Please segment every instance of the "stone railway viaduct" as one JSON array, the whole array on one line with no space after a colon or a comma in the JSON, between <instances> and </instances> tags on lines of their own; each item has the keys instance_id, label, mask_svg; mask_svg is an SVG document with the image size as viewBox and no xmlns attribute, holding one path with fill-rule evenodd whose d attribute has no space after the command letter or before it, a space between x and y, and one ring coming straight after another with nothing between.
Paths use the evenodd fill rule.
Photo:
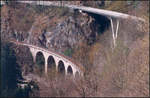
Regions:
<instances>
[{"instance_id":1,"label":"stone railway viaduct","mask_svg":"<svg viewBox=\"0 0 150 98\"><path fill-rule=\"evenodd\" d=\"M27 46L29 48L33 58L34 63L36 63L36 59L38 54L41 53L43 56L45 61L43 62L45 62L44 65L45 73L46 75L48 71L48 67L49 68L55 67L56 69L59 73L68 75L69 74L73 74L73 76L76 76L83 75L83 68L82 66L71 59L59 53L54 52L56 51L46 49L33 45L22 43L23 42L9 41L11 42L17 44L15 45L20 45ZM55 64L55 66L49 65L48 62L50 60L52 61L53 60Z\"/></svg>"}]
</instances>

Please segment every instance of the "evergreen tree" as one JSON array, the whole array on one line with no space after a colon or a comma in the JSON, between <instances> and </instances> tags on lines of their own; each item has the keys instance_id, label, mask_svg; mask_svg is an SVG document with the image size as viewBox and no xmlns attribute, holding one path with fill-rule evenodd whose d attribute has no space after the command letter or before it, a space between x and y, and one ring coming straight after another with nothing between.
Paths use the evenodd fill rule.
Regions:
<instances>
[{"instance_id":1,"label":"evergreen tree","mask_svg":"<svg viewBox=\"0 0 150 98\"><path fill-rule=\"evenodd\" d=\"M22 79L21 75L21 71L19 66L16 61L16 58L14 50L10 49L11 45L10 43L4 43L6 44L2 43L4 44L1 43L1 96L13 96L15 95L15 91L17 88L17 83L20 82L18 81Z\"/></svg>"}]
</instances>

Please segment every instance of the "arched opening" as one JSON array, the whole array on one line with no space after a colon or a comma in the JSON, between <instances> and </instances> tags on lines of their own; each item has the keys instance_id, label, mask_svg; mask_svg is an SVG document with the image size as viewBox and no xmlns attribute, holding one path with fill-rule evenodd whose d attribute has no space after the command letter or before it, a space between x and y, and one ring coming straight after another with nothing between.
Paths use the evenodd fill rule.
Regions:
<instances>
[{"instance_id":1,"label":"arched opening","mask_svg":"<svg viewBox=\"0 0 150 98\"><path fill-rule=\"evenodd\" d=\"M103 34L105 30L107 30L108 29L110 25L110 21L106 16L100 15L93 13L87 12L88 14L89 15L95 19L96 20L94 24L98 25L99 28L97 29L99 30L98 34Z\"/></svg>"},{"instance_id":2,"label":"arched opening","mask_svg":"<svg viewBox=\"0 0 150 98\"><path fill-rule=\"evenodd\" d=\"M65 74L65 67L63 61L59 61L58 68L58 72L62 74Z\"/></svg>"},{"instance_id":3,"label":"arched opening","mask_svg":"<svg viewBox=\"0 0 150 98\"><path fill-rule=\"evenodd\" d=\"M68 66L67 71L67 73L72 75L73 74L72 67L70 66Z\"/></svg>"},{"instance_id":4,"label":"arched opening","mask_svg":"<svg viewBox=\"0 0 150 98\"><path fill-rule=\"evenodd\" d=\"M79 73L80 72L76 71L75 76L75 78L79 78Z\"/></svg>"},{"instance_id":5,"label":"arched opening","mask_svg":"<svg viewBox=\"0 0 150 98\"><path fill-rule=\"evenodd\" d=\"M56 68L56 64L54 59L53 56L49 56L47 61L48 67L48 72L55 72Z\"/></svg>"},{"instance_id":6,"label":"arched opening","mask_svg":"<svg viewBox=\"0 0 150 98\"><path fill-rule=\"evenodd\" d=\"M38 52L36 55L36 72L39 72L40 73L44 71L45 60L44 56L42 52Z\"/></svg>"}]
</instances>

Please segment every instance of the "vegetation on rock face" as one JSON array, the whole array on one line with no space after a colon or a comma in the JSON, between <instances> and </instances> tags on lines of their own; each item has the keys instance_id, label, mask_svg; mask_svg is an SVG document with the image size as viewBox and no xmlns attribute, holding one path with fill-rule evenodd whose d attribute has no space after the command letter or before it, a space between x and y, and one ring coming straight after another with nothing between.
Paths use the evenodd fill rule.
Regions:
<instances>
[{"instance_id":1,"label":"vegetation on rock face","mask_svg":"<svg viewBox=\"0 0 150 98\"><path fill-rule=\"evenodd\" d=\"M1 45L1 95L4 96L14 96L16 92L15 93L15 89L17 89L17 84L22 77L21 76L21 71L18 64L16 62L16 57L14 51L10 50L10 44L6 44L6 46L3 42Z\"/></svg>"},{"instance_id":2,"label":"vegetation on rock face","mask_svg":"<svg viewBox=\"0 0 150 98\"><path fill-rule=\"evenodd\" d=\"M19 66L21 66L22 73L23 75L28 73L33 72L33 70L34 66L32 65L34 65L32 55L29 51L30 51L29 48L25 47L26 46L21 46L13 45L12 48L15 52L16 54L16 59Z\"/></svg>"},{"instance_id":3,"label":"vegetation on rock face","mask_svg":"<svg viewBox=\"0 0 150 98\"><path fill-rule=\"evenodd\" d=\"M73 49L69 48L65 50L64 53L65 55L71 57L73 53Z\"/></svg>"}]
</instances>

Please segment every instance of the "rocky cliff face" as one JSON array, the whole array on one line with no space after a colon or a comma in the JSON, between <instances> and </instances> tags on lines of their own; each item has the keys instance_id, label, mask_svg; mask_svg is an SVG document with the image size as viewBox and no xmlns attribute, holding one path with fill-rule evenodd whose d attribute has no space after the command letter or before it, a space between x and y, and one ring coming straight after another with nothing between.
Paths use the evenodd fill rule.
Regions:
<instances>
[{"instance_id":1,"label":"rocky cliff face","mask_svg":"<svg viewBox=\"0 0 150 98\"><path fill-rule=\"evenodd\" d=\"M91 44L95 41L98 34L98 25L96 25L96 20L87 14L85 13L81 13L78 11L74 11L64 8L58 8L54 7L42 8L42 10L40 13L38 7L32 7L32 6L28 8L27 9L25 5L24 8L28 13L26 12L22 13L22 16L26 18L18 17L21 12L18 8L5 7L5 6L1 8L9 11L6 12L10 14L6 15L2 14L2 24L3 30L2 28L3 35L8 37L8 33L9 31L9 36L10 38L14 38L18 40L23 41L40 46L48 48L54 48L55 50L62 51L66 49L67 48L73 48L77 47L79 42L88 42L86 43ZM15 22L20 19L21 20L25 20L25 22L21 21L23 23L15 23ZM17 28L14 28L19 26L21 28L15 29ZM22 28L26 28L28 30L20 29ZM32 24L30 21L31 18ZM12 24L14 25L10 25L10 23ZM30 27L26 26L30 25ZM8 16L11 15L12 17ZM30 11L31 14L29 14ZM5 25L9 24L8 25L8 26ZM12 27L12 29L9 28Z\"/></svg>"},{"instance_id":2,"label":"rocky cliff face","mask_svg":"<svg viewBox=\"0 0 150 98\"><path fill-rule=\"evenodd\" d=\"M44 29L43 30L38 37L38 40L32 40L36 37L34 36L32 36L30 39L30 41L38 42L39 41L40 43L48 48L49 47L57 49L73 48L77 46L79 42L85 41L89 44L92 44L96 38L98 32L94 32L99 28L94 27L94 19L86 14L85 15L78 13L80 14L73 13L73 15L72 16L68 16L64 18L64 19L59 22L57 22L55 26L51 26L51 25ZM53 19L48 20L51 21L53 21ZM33 33L32 31L31 35L33 35Z\"/></svg>"}]
</instances>

